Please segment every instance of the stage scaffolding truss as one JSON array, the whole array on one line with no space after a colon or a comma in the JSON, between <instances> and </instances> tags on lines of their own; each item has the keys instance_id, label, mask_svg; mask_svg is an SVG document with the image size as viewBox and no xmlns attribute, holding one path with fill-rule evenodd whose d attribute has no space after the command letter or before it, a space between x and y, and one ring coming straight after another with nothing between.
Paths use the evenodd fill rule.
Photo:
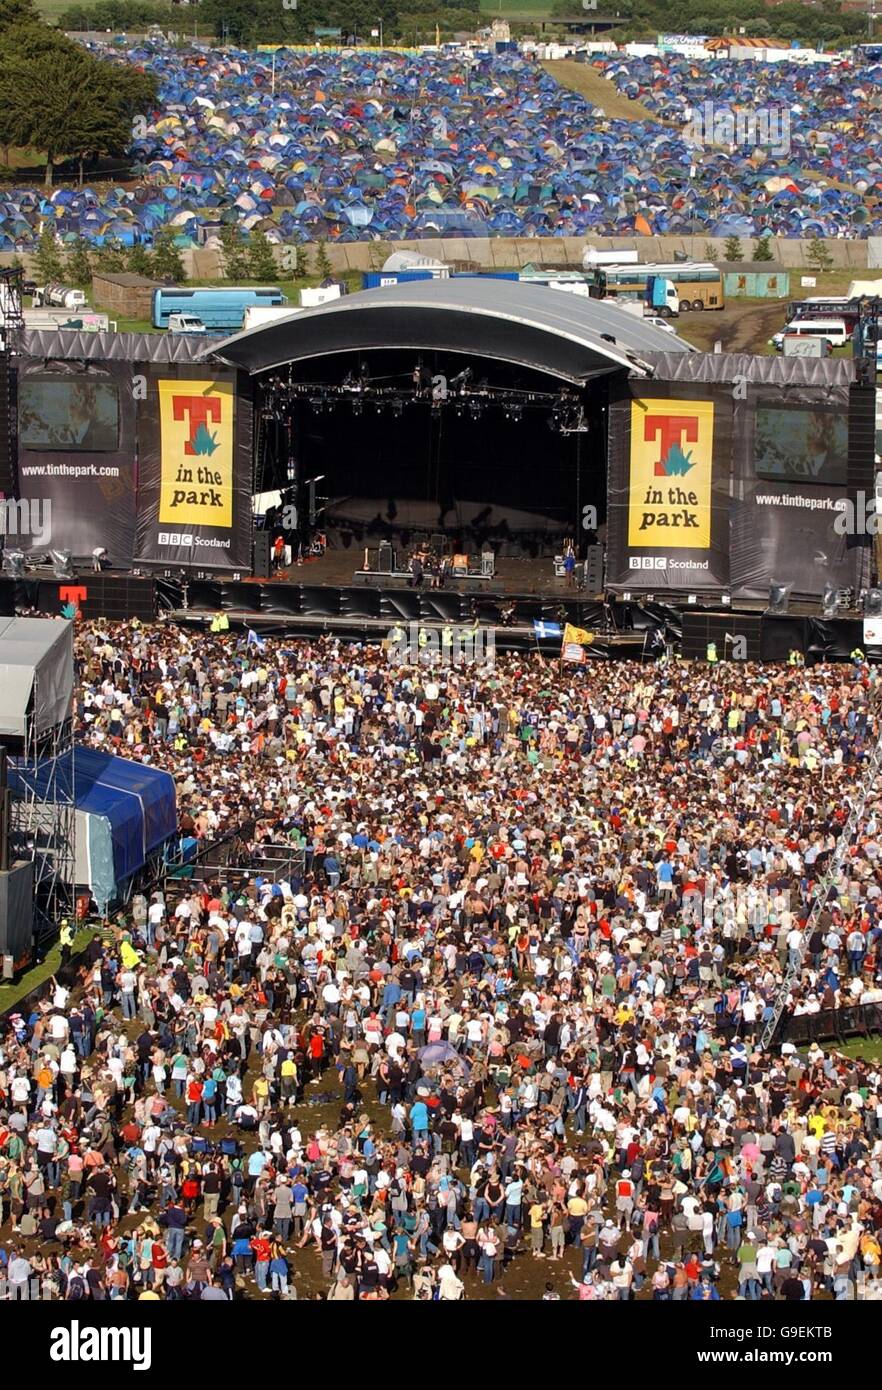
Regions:
<instances>
[{"instance_id":1,"label":"stage scaffolding truss","mask_svg":"<svg viewBox=\"0 0 882 1390\"><path fill-rule=\"evenodd\" d=\"M73 659L72 622L29 618L0 618L0 740L8 756L9 835L12 860L32 860L34 868L35 932L39 941L56 932L61 918L74 914L76 877L73 709Z\"/></svg>"},{"instance_id":2,"label":"stage scaffolding truss","mask_svg":"<svg viewBox=\"0 0 882 1390\"><path fill-rule=\"evenodd\" d=\"M10 833L15 857L34 860L35 928L38 939L55 934L61 919L75 914L75 823L73 722L68 717L38 734L35 720L29 719L20 747L8 744L17 793L10 801Z\"/></svg>"}]
</instances>

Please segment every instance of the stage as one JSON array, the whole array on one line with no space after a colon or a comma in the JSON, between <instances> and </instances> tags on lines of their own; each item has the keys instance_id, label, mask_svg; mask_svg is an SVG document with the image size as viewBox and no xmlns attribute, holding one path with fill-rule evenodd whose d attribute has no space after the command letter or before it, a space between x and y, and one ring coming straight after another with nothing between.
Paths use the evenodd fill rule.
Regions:
<instances>
[{"instance_id":1,"label":"stage","mask_svg":"<svg viewBox=\"0 0 882 1390\"><path fill-rule=\"evenodd\" d=\"M565 578L554 577L554 558L536 559L524 557L501 556L496 558L494 574L488 577L475 573L467 576L449 575L442 590L431 590L427 577L419 589L423 592L481 594L485 596L516 595L571 598L578 592ZM364 547L353 546L343 549L327 549L322 557L311 557L276 572L267 580L252 582L271 583L319 584L340 588L354 585L378 588L411 588L409 568L396 569L393 573L363 570ZM601 590L591 594L584 590L578 591L584 597L599 598ZM376 549L371 547L371 561L375 563Z\"/></svg>"},{"instance_id":2,"label":"stage","mask_svg":"<svg viewBox=\"0 0 882 1390\"><path fill-rule=\"evenodd\" d=\"M279 574L270 581L228 577L78 572L74 579L60 580L48 571L31 572L23 579L0 578L0 614L73 612L82 619L163 621L207 628L218 611L226 614L232 627L265 635L308 638L327 633L352 641L379 642L404 625L439 633L446 627L492 629L498 651L540 651L551 658L560 652L560 638L533 624L574 624L595 636L588 657L607 659L652 657L664 645L690 660L706 660L708 642L714 642L720 660L784 662L796 651L810 664L819 661L847 661L855 648L866 650L870 661L882 660L882 647L870 644L863 614L852 608L825 619L817 602L791 600L785 613L771 613L760 599L722 605L718 596L689 602L680 596L592 596L566 589L565 583L534 574L532 588L515 588L521 561L508 561L501 576L474 593L458 587L439 589L398 587L378 575L374 584L332 583L340 552L332 552L318 561L306 563L287 578Z\"/></svg>"}]
</instances>

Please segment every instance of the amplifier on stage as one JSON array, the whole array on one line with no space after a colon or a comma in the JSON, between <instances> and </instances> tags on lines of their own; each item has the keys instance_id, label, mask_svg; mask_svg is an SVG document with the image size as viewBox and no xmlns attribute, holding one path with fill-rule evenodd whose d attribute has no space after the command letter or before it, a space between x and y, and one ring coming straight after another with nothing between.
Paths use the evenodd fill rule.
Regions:
<instances>
[{"instance_id":1,"label":"amplifier on stage","mask_svg":"<svg viewBox=\"0 0 882 1390\"><path fill-rule=\"evenodd\" d=\"M386 540L380 543L378 550L378 572L382 574L393 574L395 571L395 554L391 543Z\"/></svg>"},{"instance_id":2,"label":"amplifier on stage","mask_svg":"<svg viewBox=\"0 0 882 1390\"><path fill-rule=\"evenodd\" d=\"M495 553L491 550L484 550L481 555L481 566L480 571L481 575L488 578L492 578L495 573Z\"/></svg>"},{"instance_id":3,"label":"amplifier on stage","mask_svg":"<svg viewBox=\"0 0 882 1390\"><path fill-rule=\"evenodd\" d=\"M554 555L554 574L555 578L566 578L566 569L563 555Z\"/></svg>"},{"instance_id":4,"label":"amplifier on stage","mask_svg":"<svg viewBox=\"0 0 882 1390\"><path fill-rule=\"evenodd\" d=\"M452 558L452 569L454 573L461 574L468 574L468 554L454 554Z\"/></svg>"}]
</instances>

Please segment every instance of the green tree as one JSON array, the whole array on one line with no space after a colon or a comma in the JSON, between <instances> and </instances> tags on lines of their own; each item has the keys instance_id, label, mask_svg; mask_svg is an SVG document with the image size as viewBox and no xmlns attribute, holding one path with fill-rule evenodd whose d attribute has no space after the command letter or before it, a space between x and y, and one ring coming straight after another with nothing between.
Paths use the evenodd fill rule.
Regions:
<instances>
[{"instance_id":1,"label":"green tree","mask_svg":"<svg viewBox=\"0 0 882 1390\"><path fill-rule=\"evenodd\" d=\"M153 264L154 274L157 279L173 282L179 284L187 278L181 254L175 243L175 232L173 228L163 227L155 234L153 246Z\"/></svg>"},{"instance_id":2,"label":"green tree","mask_svg":"<svg viewBox=\"0 0 882 1390\"><path fill-rule=\"evenodd\" d=\"M121 243L117 240L111 239L95 250L95 270L110 274L117 274L125 272L127 268L127 260L126 253Z\"/></svg>"},{"instance_id":3,"label":"green tree","mask_svg":"<svg viewBox=\"0 0 882 1390\"><path fill-rule=\"evenodd\" d=\"M251 232L248 250L249 279L271 285L278 275L278 268L272 246L265 233L259 230Z\"/></svg>"},{"instance_id":4,"label":"green tree","mask_svg":"<svg viewBox=\"0 0 882 1390\"><path fill-rule=\"evenodd\" d=\"M248 254L237 226L227 225L222 228L220 237L222 246L223 266L224 278L236 284L241 283L249 278L250 268Z\"/></svg>"},{"instance_id":5,"label":"green tree","mask_svg":"<svg viewBox=\"0 0 882 1390\"><path fill-rule=\"evenodd\" d=\"M758 262L770 262L774 259L770 244L771 238L766 236L761 236L756 238L751 259Z\"/></svg>"},{"instance_id":6,"label":"green tree","mask_svg":"<svg viewBox=\"0 0 882 1390\"><path fill-rule=\"evenodd\" d=\"M55 233L51 225L46 225L41 233L35 258L36 264L36 269L40 284L44 286L52 282L64 282L65 266L62 256L60 246Z\"/></svg>"},{"instance_id":7,"label":"green tree","mask_svg":"<svg viewBox=\"0 0 882 1390\"><path fill-rule=\"evenodd\" d=\"M332 267L328 254L326 240L322 238L316 243L314 258L315 273L322 281L332 276Z\"/></svg>"},{"instance_id":8,"label":"green tree","mask_svg":"<svg viewBox=\"0 0 882 1390\"><path fill-rule=\"evenodd\" d=\"M295 250L294 273L294 278L298 280L305 279L309 273L309 264L307 252L305 245L301 243L297 243Z\"/></svg>"},{"instance_id":9,"label":"green tree","mask_svg":"<svg viewBox=\"0 0 882 1390\"><path fill-rule=\"evenodd\" d=\"M41 22L35 7L34 0L0 0L0 31L12 25L25 24L37 25Z\"/></svg>"},{"instance_id":10,"label":"green tree","mask_svg":"<svg viewBox=\"0 0 882 1390\"><path fill-rule=\"evenodd\" d=\"M77 238L68 251L65 273L66 280L72 285L80 288L87 289L91 287L92 275L92 259L90 249L86 241L82 238Z\"/></svg>"},{"instance_id":11,"label":"green tree","mask_svg":"<svg viewBox=\"0 0 882 1390\"><path fill-rule=\"evenodd\" d=\"M709 262L715 262L717 254L716 249L713 243L707 242L704 249L704 259Z\"/></svg>"},{"instance_id":12,"label":"green tree","mask_svg":"<svg viewBox=\"0 0 882 1390\"><path fill-rule=\"evenodd\" d=\"M154 259L147 247L140 243L135 243L126 250L126 270L131 273L140 275L150 279L154 277Z\"/></svg>"},{"instance_id":13,"label":"green tree","mask_svg":"<svg viewBox=\"0 0 882 1390\"><path fill-rule=\"evenodd\" d=\"M806 253L806 257L809 267L819 273L829 271L833 264L833 258L822 239L816 235L811 239Z\"/></svg>"},{"instance_id":14,"label":"green tree","mask_svg":"<svg viewBox=\"0 0 882 1390\"><path fill-rule=\"evenodd\" d=\"M46 153L46 187L51 186L56 162L71 156L79 158L81 181L83 159L104 154L123 154L131 141L131 117L151 100L156 87L152 77L99 60L46 26L18 26L0 31L0 110L5 110L0 138Z\"/></svg>"},{"instance_id":15,"label":"green tree","mask_svg":"<svg viewBox=\"0 0 882 1390\"><path fill-rule=\"evenodd\" d=\"M738 262L743 260L743 253L740 239L736 236L731 236L726 239L724 247L724 260L727 262Z\"/></svg>"}]
</instances>

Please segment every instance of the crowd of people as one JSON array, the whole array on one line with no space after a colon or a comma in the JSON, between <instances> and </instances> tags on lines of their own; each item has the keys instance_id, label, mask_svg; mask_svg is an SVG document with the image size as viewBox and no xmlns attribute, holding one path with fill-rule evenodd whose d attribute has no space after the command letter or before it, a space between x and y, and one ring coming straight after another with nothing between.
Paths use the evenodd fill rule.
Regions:
<instances>
[{"instance_id":1,"label":"crowd of people","mask_svg":"<svg viewBox=\"0 0 882 1390\"><path fill-rule=\"evenodd\" d=\"M873 787L845 857L836 848L879 736L877 671L860 659L832 666L600 662L569 670L536 654L499 656L493 665L397 666L383 647L283 640L135 622L77 625L77 735L83 743L172 771L184 834L234 845L237 866L170 878L111 918L34 1011L7 1018L0 1059L0 1249L9 1297L25 1297L36 1280L61 1299L292 1299L801 1300L879 1298L882 1218L882 1069L831 1044L788 1042L793 1016L880 999L880 789ZM785 980L791 980L782 1027L767 1047L762 1032ZM290 868L269 873L261 847L290 845Z\"/></svg>"}]
</instances>

